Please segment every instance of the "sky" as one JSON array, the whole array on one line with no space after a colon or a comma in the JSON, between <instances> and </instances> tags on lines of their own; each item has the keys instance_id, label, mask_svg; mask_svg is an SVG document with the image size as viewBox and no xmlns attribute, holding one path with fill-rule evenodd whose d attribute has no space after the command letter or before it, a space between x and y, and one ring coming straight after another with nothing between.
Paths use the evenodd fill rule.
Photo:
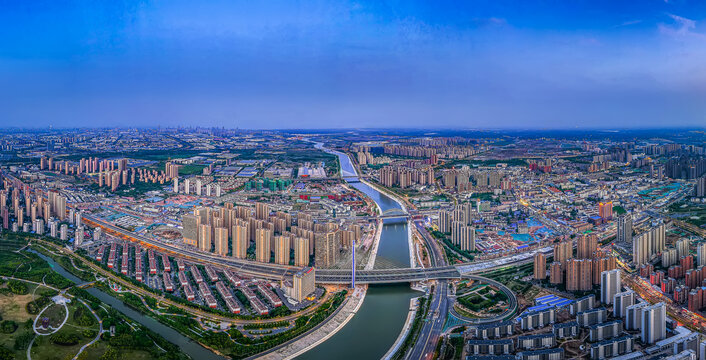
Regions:
<instances>
[{"instance_id":1,"label":"sky","mask_svg":"<svg viewBox=\"0 0 706 360\"><path fill-rule=\"evenodd\" d=\"M296 1L175 0L129 1L0 0L0 127L206 126L258 129L305 128L390 128L537 129L706 127L706 1L655 0L459 1Z\"/></svg>"}]
</instances>

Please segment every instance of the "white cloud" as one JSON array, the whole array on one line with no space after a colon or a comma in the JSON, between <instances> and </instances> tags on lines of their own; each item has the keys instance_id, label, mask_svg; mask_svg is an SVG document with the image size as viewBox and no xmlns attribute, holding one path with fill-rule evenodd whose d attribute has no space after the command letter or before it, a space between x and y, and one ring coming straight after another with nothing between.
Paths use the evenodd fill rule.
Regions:
<instances>
[{"instance_id":1,"label":"white cloud","mask_svg":"<svg viewBox=\"0 0 706 360\"><path fill-rule=\"evenodd\" d=\"M676 15L672 14L666 14L673 20L672 24L659 24L659 29L661 33L671 36L686 37L699 38L706 39L706 34L700 33L695 31L696 27L696 21L691 19Z\"/></svg>"}]
</instances>

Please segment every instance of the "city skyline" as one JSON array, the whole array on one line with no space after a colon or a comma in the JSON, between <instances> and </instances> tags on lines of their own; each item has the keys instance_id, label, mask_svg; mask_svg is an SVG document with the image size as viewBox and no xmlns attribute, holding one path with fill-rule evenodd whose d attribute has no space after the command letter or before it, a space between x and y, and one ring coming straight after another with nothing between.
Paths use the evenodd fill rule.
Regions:
<instances>
[{"instance_id":1,"label":"city skyline","mask_svg":"<svg viewBox=\"0 0 706 360\"><path fill-rule=\"evenodd\" d=\"M706 122L704 52L706 5L689 1L536 3L510 2L447 4L416 2L384 3L357 2L327 3L214 3L198 6L188 2L104 4L67 4L10 2L3 4L0 74L4 84L0 104L5 109L2 126L25 127L188 126L264 129L369 128L496 128L551 129L618 128L701 127Z\"/></svg>"}]
</instances>

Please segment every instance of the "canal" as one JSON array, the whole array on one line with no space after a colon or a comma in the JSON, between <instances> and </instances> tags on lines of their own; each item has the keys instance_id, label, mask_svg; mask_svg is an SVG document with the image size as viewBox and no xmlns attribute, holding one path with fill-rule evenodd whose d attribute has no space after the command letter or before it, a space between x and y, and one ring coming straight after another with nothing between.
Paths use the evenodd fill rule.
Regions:
<instances>
[{"instance_id":1,"label":"canal","mask_svg":"<svg viewBox=\"0 0 706 360\"><path fill-rule=\"evenodd\" d=\"M117 310L126 316L142 325L160 335L170 342L178 346L182 351L193 359L202 360L222 360L224 358L207 349L171 328L160 323L151 317L145 316L134 310L126 306L123 302L100 290L91 287L86 290L105 304ZM36 254L49 263L57 273L77 284L85 283L82 280L67 271L60 265L51 258L44 255L33 250L27 250Z\"/></svg>"},{"instance_id":2,"label":"canal","mask_svg":"<svg viewBox=\"0 0 706 360\"><path fill-rule=\"evenodd\" d=\"M419 296L420 292L412 291L407 283L399 285L370 286L362 306L356 314L340 331L318 346L298 357L303 360L335 359L339 360L380 359L390 349L402 330L409 310L409 302L411 298ZM376 263L383 259L409 266L408 224L391 221L384 223L377 255ZM382 211L402 207L391 198L364 183L356 181L357 173L347 154L324 149L321 143L315 147L338 156L342 175L350 180L350 185L364 193L377 203Z\"/></svg>"}]
</instances>

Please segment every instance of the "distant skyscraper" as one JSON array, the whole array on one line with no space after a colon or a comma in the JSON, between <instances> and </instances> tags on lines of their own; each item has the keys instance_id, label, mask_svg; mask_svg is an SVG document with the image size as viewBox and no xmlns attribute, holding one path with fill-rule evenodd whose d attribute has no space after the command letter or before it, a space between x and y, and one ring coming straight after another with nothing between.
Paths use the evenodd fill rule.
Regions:
<instances>
[{"instance_id":1,"label":"distant skyscraper","mask_svg":"<svg viewBox=\"0 0 706 360\"><path fill-rule=\"evenodd\" d=\"M621 289L621 273L620 269L612 269L614 270L604 271L601 275L601 301L605 304L610 304L613 302L615 294L619 293Z\"/></svg>"},{"instance_id":2,"label":"distant skyscraper","mask_svg":"<svg viewBox=\"0 0 706 360\"><path fill-rule=\"evenodd\" d=\"M534 279L538 280L542 280L546 279L546 260L545 256L542 252L538 252L534 254Z\"/></svg>"},{"instance_id":3,"label":"distant skyscraper","mask_svg":"<svg viewBox=\"0 0 706 360\"><path fill-rule=\"evenodd\" d=\"M616 237L617 242L628 243L628 244L632 243L632 216L630 213L626 213L619 216L617 220L617 239Z\"/></svg>"},{"instance_id":4,"label":"distant skyscraper","mask_svg":"<svg viewBox=\"0 0 706 360\"><path fill-rule=\"evenodd\" d=\"M658 341L666 338L666 307L664 303L661 302L654 305L642 308L641 319L641 334L642 342L646 344L653 344Z\"/></svg>"}]
</instances>

